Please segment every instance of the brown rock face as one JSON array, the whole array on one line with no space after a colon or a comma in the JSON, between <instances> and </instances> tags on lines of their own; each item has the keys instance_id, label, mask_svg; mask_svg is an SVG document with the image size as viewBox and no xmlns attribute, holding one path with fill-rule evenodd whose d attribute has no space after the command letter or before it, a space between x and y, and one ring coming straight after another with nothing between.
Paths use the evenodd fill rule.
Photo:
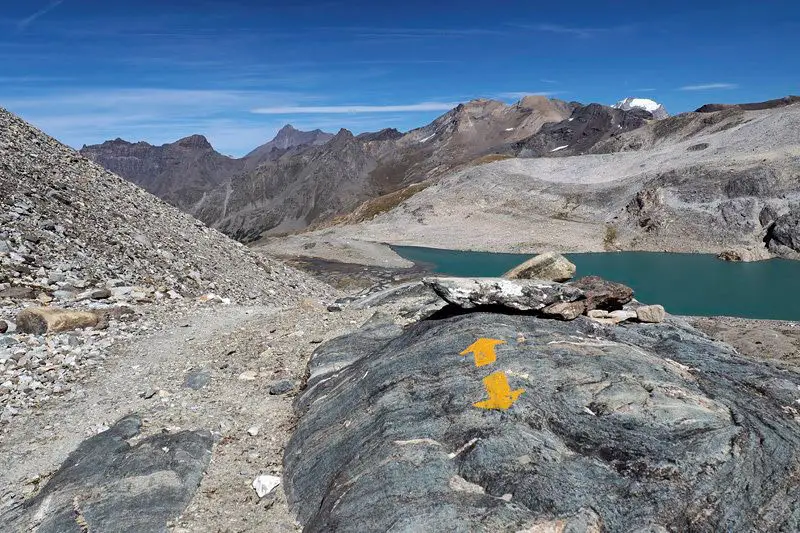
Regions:
<instances>
[{"instance_id":1,"label":"brown rock face","mask_svg":"<svg viewBox=\"0 0 800 533\"><path fill-rule=\"evenodd\" d=\"M597 276L587 276L568 284L583 291L586 297L586 306L587 310L599 309L612 311L622 309L623 305L631 301L634 293L632 289L622 284L605 280Z\"/></svg>"},{"instance_id":2,"label":"brown rock face","mask_svg":"<svg viewBox=\"0 0 800 533\"><path fill-rule=\"evenodd\" d=\"M53 308L34 308L22 310L17 316L17 327L19 331L24 333L39 334L68 331L76 329L97 326L99 320L98 315L90 312L80 311L75 311Z\"/></svg>"},{"instance_id":3,"label":"brown rock face","mask_svg":"<svg viewBox=\"0 0 800 533\"><path fill-rule=\"evenodd\" d=\"M530 259L519 265L506 273L503 277L511 279L537 279L560 282L567 281L573 277L576 271L576 266L560 254L553 252L545 252Z\"/></svg>"}]
</instances>

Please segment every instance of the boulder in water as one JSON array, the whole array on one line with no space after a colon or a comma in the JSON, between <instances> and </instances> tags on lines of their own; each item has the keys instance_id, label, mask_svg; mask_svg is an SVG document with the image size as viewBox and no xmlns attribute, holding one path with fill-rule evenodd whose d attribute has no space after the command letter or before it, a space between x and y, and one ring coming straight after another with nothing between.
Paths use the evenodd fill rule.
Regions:
<instances>
[{"instance_id":1,"label":"boulder in water","mask_svg":"<svg viewBox=\"0 0 800 533\"><path fill-rule=\"evenodd\" d=\"M504 274L503 277L511 279L533 279L563 282L572 278L575 274L576 270L576 266L563 256L554 252L545 252L529 259L511 270Z\"/></svg>"}]
</instances>

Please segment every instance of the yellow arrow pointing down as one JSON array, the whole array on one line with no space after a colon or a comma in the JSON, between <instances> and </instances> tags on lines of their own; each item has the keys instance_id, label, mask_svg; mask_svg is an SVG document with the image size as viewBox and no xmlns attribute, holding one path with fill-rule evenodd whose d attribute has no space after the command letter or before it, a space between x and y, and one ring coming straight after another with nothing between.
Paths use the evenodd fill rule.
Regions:
<instances>
[{"instance_id":1,"label":"yellow arrow pointing down","mask_svg":"<svg viewBox=\"0 0 800 533\"><path fill-rule=\"evenodd\" d=\"M505 410L511 407L524 391L524 389L517 389L512 391L509 385L507 377L504 372L496 372L484 378L483 382L489 396L487 400L472 404L476 407L484 409L496 409Z\"/></svg>"}]
</instances>

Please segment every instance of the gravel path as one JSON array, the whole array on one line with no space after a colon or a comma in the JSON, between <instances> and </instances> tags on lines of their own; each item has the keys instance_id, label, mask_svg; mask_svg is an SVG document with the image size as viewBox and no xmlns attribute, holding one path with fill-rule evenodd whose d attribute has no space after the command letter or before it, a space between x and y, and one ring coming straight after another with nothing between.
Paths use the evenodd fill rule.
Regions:
<instances>
[{"instance_id":1,"label":"gravel path","mask_svg":"<svg viewBox=\"0 0 800 533\"><path fill-rule=\"evenodd\" d=\"M54 399L11 420L0 446L0 510L21 497L33 495L83 439L104 429L132 411L144 418L143 432L135 441L161 431L175 432L181 429L207 429L213 432L216 442L210 467L192 503L172 528L176 531L292 531L296 530L281 489L259 501L250 483L260 474L282 475L282 450L293 428L292 393L270 395L271 385L289 379L296 389L303 377L308 357L319 342L337 336L360 324L372 312L357 310L329 313L319 304L307 300L294 308L227 306L193 309L185 316L167 317L165 329L148 337L138 337L112 351L106 362L68 396ZM197 391L187 385L202 385Z\"/></svg>"}]
</instances>

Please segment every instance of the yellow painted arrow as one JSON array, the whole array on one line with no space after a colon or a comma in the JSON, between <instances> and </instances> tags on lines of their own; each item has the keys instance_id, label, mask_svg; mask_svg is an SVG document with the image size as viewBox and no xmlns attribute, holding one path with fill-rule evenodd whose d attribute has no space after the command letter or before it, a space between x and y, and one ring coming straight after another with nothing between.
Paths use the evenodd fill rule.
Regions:
<instances>
[{"instance_id":1,"label":"yellow painted arrow","mask_svg":"<svg viewBox=\"0 0 800 533\"><path fill-rule=\"evenodd\" d=\"M464 356L470 353L474 353L475 363L477 367L483 366L492 363L496 360L496 355L495 346L499 344L505 344L506 341L488 338L479 338L472 344L459 354Z\"/></svg>"},{"instance_id":2,"label":"yellow painted arrow","mask_svg":"<svg viewBox=\"0 0 800 533\"><path fill-rule=\"evenodd\" d=\"M504 372L496 372L484 378L483 382L489 396L487 400L472 404L476 407L484 409L496 409L505 410L511 407L524 391L524 389L517 389L512 391L509 385L507 377Z\"/></svg>"}]
</instances>

